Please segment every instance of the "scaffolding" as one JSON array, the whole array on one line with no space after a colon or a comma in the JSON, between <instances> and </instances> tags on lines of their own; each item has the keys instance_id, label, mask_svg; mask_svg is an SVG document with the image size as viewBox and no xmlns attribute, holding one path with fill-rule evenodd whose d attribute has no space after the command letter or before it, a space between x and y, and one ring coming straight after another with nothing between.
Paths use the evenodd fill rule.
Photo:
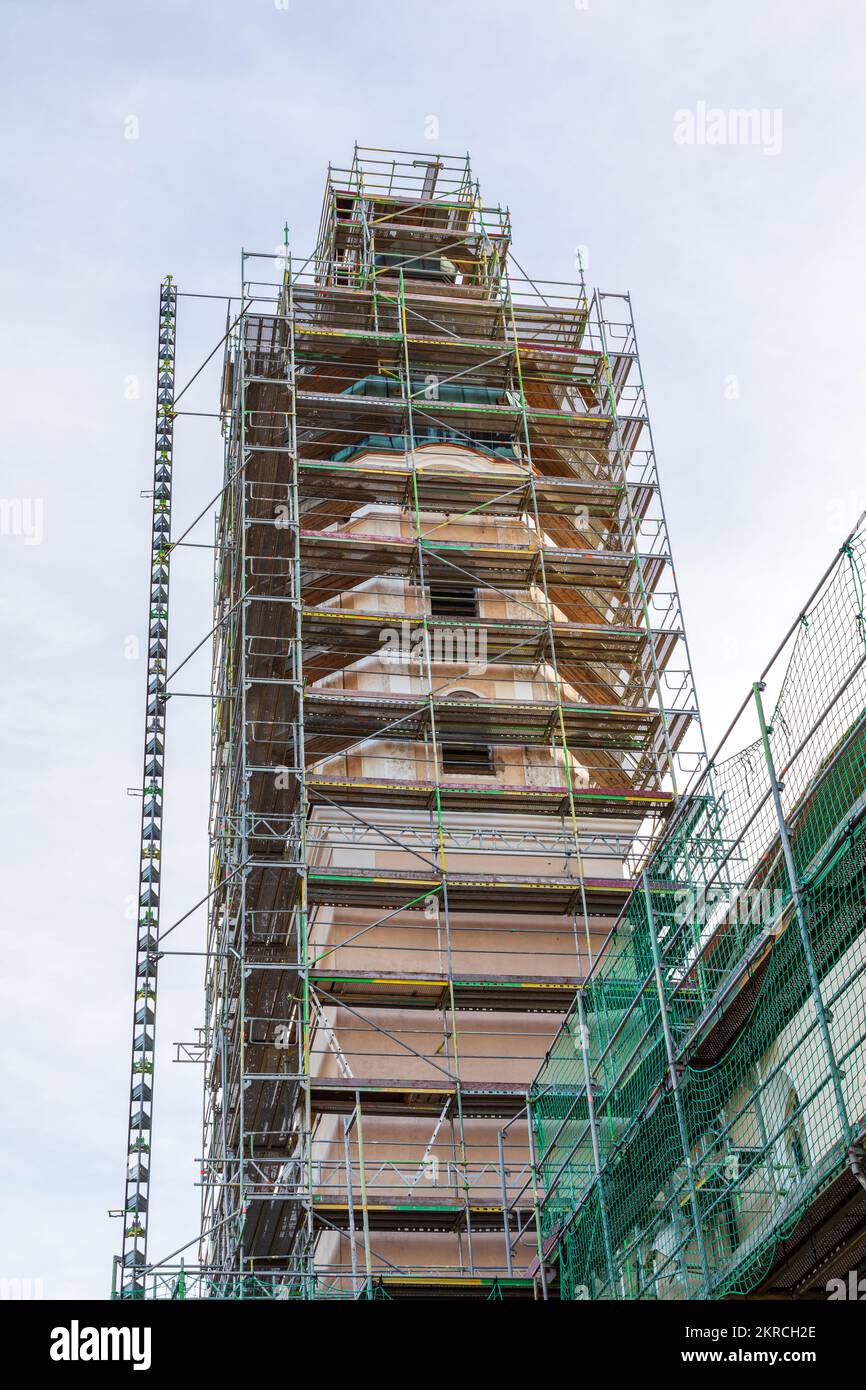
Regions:
<instances>
[{"instance_id":1,"label":"scaffolding","mask_svg":"<svg viewBox=\"0 0 866 1390\"><path fill-rule=\"evenodd\" d=\"M866 954L866 618L864 614L866 531L854 529L742 706L713 758L678 807L668 831L654 851L603 950L596 959L534 1085L531 1102L544 1193L541 1223L550 1276L565 1299L700 1299L742 1296L808 1297L866 1260Z\"/></svg>"},{"instance_id":2,"label":"scaffolding","mask_svg":"<svg viewBox=\"0 0 866 1390\"><path fill-rule=\"evenodd\" d=\"M121 1257L122 1287L132 1297L144 1293L143 1274L147 1257L148 1196L150 1189L150 1140L152 1121L160 915L160 872L164 766L174 410L175 338L177 292L170 275L160 286L158 330L155 438L153 472L147 653L147 685L141 797L140 862L135 953L135 974L126 1173L123 1211L124 1233Z\"/></svg>"},{"instance_id":3,"label":"scaffolding","mask_svg":"<svg viewBox=\"0 0 866 1390\"><path fill-rule=\"evenodd\" d=\"M329 168L317 245L312 255L243 253L241 294L228 312L221 404L226 461L215 529L212 766L205 1025L194 1053L205 1069L201 1237L194 1267L133 1259L121 1292L239 1298L528 1297L548 1293L528 1090L555 1032L705 755L628 297L527 278L513 259L509 211L484 203L467 159L356 148L350 168Z\"/></svg>"}]
</instances>

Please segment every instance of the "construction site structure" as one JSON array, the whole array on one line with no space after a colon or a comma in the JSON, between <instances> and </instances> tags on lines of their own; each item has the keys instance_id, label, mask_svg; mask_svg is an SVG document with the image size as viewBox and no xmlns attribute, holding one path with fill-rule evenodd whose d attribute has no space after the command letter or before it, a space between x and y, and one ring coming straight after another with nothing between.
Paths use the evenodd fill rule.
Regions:
<instances>
[{"instance_id":1,"label":"construction site structure","mask_svg":"<svg viewBox=\"0 0 866 1390\"><path fill-rule=\"evenodd\" d=\"M601 953L595 959L532 1090L531 1105L544 1195L540 1220L548 1279L564 1299L846 1298L866 1269L866 611L866 533L862 517L745 700L718 750L679 806Z\"/></svg>"},{"instance_id":2,"label":"construction site structure","mask_svg":"<svg viewBox=\"0 0 866 1390\"><path fill-rule=\"evenodd\" d=\"M628 296L528 278L513 259L509 211L483 202L468 159L356 148L349 168L329 168L317 244L311 255L243 253L241 290L227 317L221 407L226 458L215 528L212 766L205 1019L197 1054L204 1067L201 1235L195 1264L147 1260L147 1170L129 1187L119 1295L279 1298L550 1297L538 1160L527 1095L559 1028L705 754ZM149 962L158 953L152 873L140 918ZM141 987L155 990L155 963Z\"/></svg>"},{"instance_id":3,"label":"construction site structure","mask_svg":"<svg viewBox=\"0 0 866 1390\"><path fill-rule=\"evenodd\" d=\"M121 1258L122 1288L126 1293L143 1293L143 1270L146 1260L157 992L166 693L174 416L175 335L177 292L170 276L160 286L158 323L156 409L153 474L147 646L146 709L141 794L140 859L135 948L134 998L127 1135L127 1163L123 1208L124 1234Z\"/></svg>"}]
</instances>

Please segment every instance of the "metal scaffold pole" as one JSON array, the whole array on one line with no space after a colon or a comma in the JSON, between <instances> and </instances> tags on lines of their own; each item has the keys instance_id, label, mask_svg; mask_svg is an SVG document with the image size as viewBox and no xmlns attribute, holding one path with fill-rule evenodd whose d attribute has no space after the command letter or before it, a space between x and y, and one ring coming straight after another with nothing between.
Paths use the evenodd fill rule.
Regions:
<instances>
[{"instance_id":1,"label":"metal scaffold pole","mask_svg":"<svg viewBox=\"0 0 866 1390\"><path fill-rule=\"evenodd\" d=\"M690 1144L681 1087L681 1079L672 1036L662 963L662 957L648 876L645 871L641 878L649 935L652 949L653 965L668 1072L668 1080L673 1097L693 1226L694 1236L699 1259L703 1292L709 1292L710 1277Z\"/></svg>"},{"instance_id":2,"label":"metal scaffold pole","mask_svg":"<svg viewBox=\"0 0 866 1390\"><path fill-rule=\"evenodd\" d=\"M121 1261L121 1297L144 1297L150 1196L151 1186L151 1148L160 914L162 823L164 772L173 446L176 313L177 290L170 275L161 284L159 302L157 393L152 503L145 729L135 963L135 998L131 1057L127 1168L123 1214L124 1232Z\"/></svg>"}]
</instances>

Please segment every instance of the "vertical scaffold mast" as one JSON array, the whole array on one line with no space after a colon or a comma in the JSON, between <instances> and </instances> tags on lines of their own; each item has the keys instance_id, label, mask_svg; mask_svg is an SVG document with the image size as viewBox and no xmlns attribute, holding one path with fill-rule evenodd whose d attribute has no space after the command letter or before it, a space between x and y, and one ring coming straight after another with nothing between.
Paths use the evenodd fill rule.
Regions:
<instances>
[{"instance_id":1,"label":"vertical scaffold mast","mask_svg":"<svg viewBox=\"0 0 866 1390\"><path fill-rule=\"evenodd\" d=\"M176 311L177 291L170 275L161 284L159 303L157 394L152 506L149 607L147 643L147 685L143 765L139 887L136 932L134 1011L131 1056L127 1167L123 1216L124 1232L121 1262L121 1294L125 1297L144 1297L150 1182L150 1139L152 1127L160 910L160 884L169 599Z\"/></svg>"}]
</instances>

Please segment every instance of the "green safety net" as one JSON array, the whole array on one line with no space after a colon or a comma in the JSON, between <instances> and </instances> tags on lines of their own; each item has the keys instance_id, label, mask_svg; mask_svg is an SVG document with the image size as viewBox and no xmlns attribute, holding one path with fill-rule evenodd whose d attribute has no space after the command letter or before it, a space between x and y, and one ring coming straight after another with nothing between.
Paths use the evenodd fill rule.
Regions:
<instances>
[{"instance_id":1,"label":"green safety net","mask_svg":"<svg viewBox=\"0 0 866 1390\"><path fill-rule=\"evenodd\" d=\"M678 812L600 955L536 1079L531 1100L544 1196L542 1225L564 1298L711 1298L752 1291L768 1277L782 1243L794 1232L817 1195L845 1171L866 1130L866 637L863 596L866 532L844 547L790 646L765 745L761 737L707 769ZM768 753L779 784L784 825L796 871L792 884L775 807ZM756 727L757 705L746 712Z\"/></svg>"}]
</instances>

